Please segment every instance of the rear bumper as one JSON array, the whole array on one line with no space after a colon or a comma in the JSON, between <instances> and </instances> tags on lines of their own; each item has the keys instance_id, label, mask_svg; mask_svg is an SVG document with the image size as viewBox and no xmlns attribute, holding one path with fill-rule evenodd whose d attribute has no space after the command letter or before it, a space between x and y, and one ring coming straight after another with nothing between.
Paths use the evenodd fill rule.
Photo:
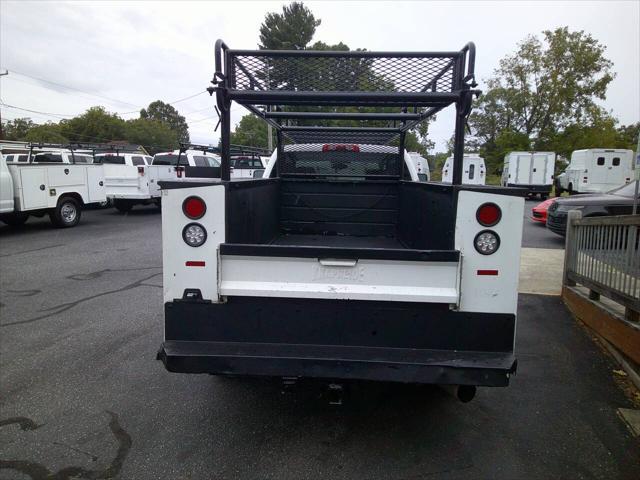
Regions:
<instances>
[{"instance_id":1,"label":"rear bumper","mask_svg":"<svg viewBox=\"0 0 640 480\"><path fill-rule=\"evenodd\" d=\"M226 304L178 301L165 304L165 340L157 356L170 372L226 374L254 376L301 377L467 385L506 386L517 365L513 352L513 339L515 331L515 315L454 312L444 305L426 303L354 301L273 298L229 297Z\"/></svg>"},{"instance_id":2,"label":"rear bumper","mask_svg":"<svg viewBox=\"0 0 640 480\"><path fill-rule=\"evenodd\" d=\"M510 374L516 371L516 360L512 353L469 352L340 346L182 341L165 341L157 355L168 371L184 373L206 373L257 376L290 377L365 380L413 383L500 386L508 385Z\"/></svg>"},{"instance_id":3,"label":"rear bumper","mask_svg":"<svg viewBox=\"0 0 640 480\"><path fill-rule=\"evenodd\" d=\"M508 183L507 186L510 187L515 187L526 190L529 194L549 194L552 189L552 184L545 185L533 184L518 184Z\"/></svg>"}]
</instances>

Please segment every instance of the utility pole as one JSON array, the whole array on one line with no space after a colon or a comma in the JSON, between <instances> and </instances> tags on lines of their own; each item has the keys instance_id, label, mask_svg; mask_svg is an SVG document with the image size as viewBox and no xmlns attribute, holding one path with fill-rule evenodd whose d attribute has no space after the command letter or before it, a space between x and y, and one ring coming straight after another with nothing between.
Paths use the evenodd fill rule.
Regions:
<instances>
[{"instance_id":1,"label":"utility pole","mask_svg":"<svg viewBox=\"0 0 640 480\"><path fill-rule=\"evenodd\" d=\"M2 126L1 113L0 111L0 139L4 139L4 135ZM0 72L0 77L8 75L8 70L3 71L5 72Z\"/></svg>"}]
</instances>

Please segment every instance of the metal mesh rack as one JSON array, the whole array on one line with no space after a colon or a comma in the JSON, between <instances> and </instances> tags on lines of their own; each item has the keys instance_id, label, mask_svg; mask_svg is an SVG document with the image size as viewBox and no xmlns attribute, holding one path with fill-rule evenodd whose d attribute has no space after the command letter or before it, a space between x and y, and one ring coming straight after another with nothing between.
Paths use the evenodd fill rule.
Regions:
<instances>
[{"instance_id":1,"label":"metal mesh rack","mask_svg":"<svg viewBox=\"0 0 640 480\"><path fill-rule=\"evenodd\" d=\"M219 39L215 48L216 71L209 92L215 93L221 118L221 172L223 181L230 178L229 166L232 149L230 142L230 106L234 101L275 127L278 139L279 175L339 174L359 176L383 175L402 176L405 133L447 106L455 104L457 113L454 140L454 184L461 183L465 122L470 112L473 94L478 94L474 78L475 46L469 42L461 51L439 52L297 51L252 50L231 50ZM318 152L286 149L289 144L356 145L393 145L392 151L367 152L366 157L378 155L377 159L344 167L348 155L356 159L355 151L322 151L327 160L320 162ZM326 121L345 120L360 125L356 127L326 126ZM391 126L374 128L366 124L386 122Z\"/></svg>"}]
</instances>

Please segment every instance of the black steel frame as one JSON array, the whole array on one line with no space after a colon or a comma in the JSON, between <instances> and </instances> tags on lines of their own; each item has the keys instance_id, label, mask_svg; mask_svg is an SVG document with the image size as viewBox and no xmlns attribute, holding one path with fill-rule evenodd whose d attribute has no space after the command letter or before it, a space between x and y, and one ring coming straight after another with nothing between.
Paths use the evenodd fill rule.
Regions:
<instances>
[{"instance_id":1,"label":"black steel frame","mask_svg":"<svg viewBox=\"0 0 640 480\"><path fill-rule=\"evenodd\" d=\"M394 52L283 50L231 50L221 39L215 43L215 73L208 91L216 94L217 107L220 113L221 137L221 177L222 181L230 179L230 159L232 155L230 110L232 102L236 102L275 128L279 157L283 152L283 132L292 131L296 128L321 131L346 131L344 127L308 126L287 126L288 120L331 120L386 121L393 122L393 126L383 130L395 133L399 141L399 153L402 157L406 132L448 106L455 103L456 113L454 140L454 160L453 185L462 184L462 169L466 120L471 110L473 96L481 94L475 81L475 45L469 41L460 51L446 52ZM343 60L354 59L378 60L391 59L411 60L420 59L438 59L440 65L447 63L417 91L337 91L284 89L270 90L264 88L264 82L257 78L239 61L240 57L314 60L328 58ZM399 107L400 111L396 113L281 111L280 106L289 106L288 111L297 106ZM451 87L445 91L437 91L439 82L446 76L451 78ZM236 71L249 80L249 86L236 85ZM362 132L371 131L372 127L348 127ZM400 164L405 165L402 158Z\"/></svg>"}]
</instances>

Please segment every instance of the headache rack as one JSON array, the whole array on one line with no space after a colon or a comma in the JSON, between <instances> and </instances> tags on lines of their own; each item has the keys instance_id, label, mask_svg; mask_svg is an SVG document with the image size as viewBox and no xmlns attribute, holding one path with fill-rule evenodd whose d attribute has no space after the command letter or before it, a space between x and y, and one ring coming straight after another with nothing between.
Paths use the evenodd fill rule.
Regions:
<instances>
[{"instance_id":1,"label":"headache rack","mask_svg":"<svg viewBox=\"0 0 640 480\"><path fill-rule=\"evenodd\" d=\"M278 176L311 176L404 177L403 153L406 132L449 105L455 104L457 114L455 123L453 184L461 184L465 124L471 109L472 97L479 94L474 76L475 46L470 42L459 51L445 52L398 52L283 50L230 50L221 39L215 45L215 72L209 92L215 93L221 120L221 180L230 180L230 159L234 155L230 139L230 108L234 101L271 125L276 130L278 155ZM367 145L369 155L354 155L357 145ZM295 144L314 145L312 149L295 149ZM358 166L348 164L357 158L365 163ZM313 155L313 151L323 151L322 160L319 155Z\"/></svg>"}]
</instances>

